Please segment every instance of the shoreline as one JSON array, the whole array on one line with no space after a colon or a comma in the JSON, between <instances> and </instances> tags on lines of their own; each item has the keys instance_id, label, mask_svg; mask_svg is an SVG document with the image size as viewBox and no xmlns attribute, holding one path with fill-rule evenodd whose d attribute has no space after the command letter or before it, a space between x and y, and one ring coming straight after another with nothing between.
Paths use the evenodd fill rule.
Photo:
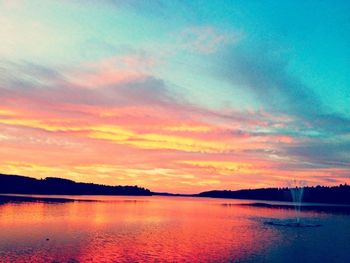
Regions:
<instances>
[{"instance_id":1,"label":"shoreline","mask_svg":"<svg viewBox=\"0 0 350 263\"><path fill-rule=\"evenodd\" d=\"M66 195L52 195L52 198L50 195L28 194L16 194L0 193L0 205L8 203L30 203L34 202L39 203L46 203L50 204L78 202L108 202L119 201L117 200L103 200L96 198L97 199L72 198L66 197L70 195ZM286 209L288 210L295 209L295 204L288 202L279 202L267 200L262 201L260 200L248 200L252 202L246 203L220 203L219 205L230 208L231 207L241 206L258 208L273 209ZM306 212L312 211L316 212L333 213L350 214L350 205L342 204L335 204L313 203L301 203L301 211ZM78 196L92 196L115 197L123 197L127 198L134 197L151 197L149 196L127 195L71 195L75 197ZM205 198L209 198L207 197L183 195L176 195L170 197L184 197ZM161 195L151 195L156 197L159 196L169 197L169 195ZM232 198L232 200L244 200L249 201L246 199ZM213 198L216 199L229 200L228 198ZM124 200L127 201L143 201L141 200Z\"/></svg>"}]
</instances>

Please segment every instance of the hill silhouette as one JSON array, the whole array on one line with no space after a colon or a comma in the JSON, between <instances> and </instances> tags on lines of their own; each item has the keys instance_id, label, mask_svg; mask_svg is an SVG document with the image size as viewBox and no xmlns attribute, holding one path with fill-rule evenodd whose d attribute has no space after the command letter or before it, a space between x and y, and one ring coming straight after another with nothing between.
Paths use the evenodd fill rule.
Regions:
<instances>
[{"instance_id":1,"label":"hill silhouette","mask_svg":"<svg viewBox=\"0 0 350 263\"><path fill-rule=\"evenodd\" d=\"M0 193L13 194L33 194L56 195L130 195L147 196L152 194L150 190L136 186L111 186L89 183L84 183L76 182L71 180L53 177L48 177L44 179L37 179L24 176L0 174Z\"/></svg>"},{"instance_id":2,"label":"hill silhouette","mask_svg":"<svg viewBox=\"0 0 350 263\"><path fill-rule=\"evenodd\" d=\"M53 177L48 177L44 179L37 179L24 176L0 174L0 193L7 194L31 194L54 195L123 195L146 196L154 195L175 196L207 197L216 198L246 199L257 200L266 200L275 201L292 202L291 192L289 188L272 188L250 189L232 191L230 190L215 190L203 192L196 194L179 194L151 192L150 190L137 186L112 186L89 183L84 183L76 182L71 180ZM346 185L333 186L331 187L326 186L304 187L304 193L302 202L333 204L350 204L350 186Z\"/></svg>"},{"instance_id":3,"label":"hill silhouette","mask_svg":"<svg viewBox=\"0 0 350 263\"><path fill-rule=\"evenodd\" d=\"M289 188L262 188L260 189L250 189L233 191L227 190L216 190L199 193L197 196L202 197L223 198L242 199L263 200L278 201L293 202L291 192ZM304 193L303 197L302 202L318 203L339 204L350 204L350 186L346 185L333 186L331 187L326 186L304 187Z\"/></svg>"}]
</instances>

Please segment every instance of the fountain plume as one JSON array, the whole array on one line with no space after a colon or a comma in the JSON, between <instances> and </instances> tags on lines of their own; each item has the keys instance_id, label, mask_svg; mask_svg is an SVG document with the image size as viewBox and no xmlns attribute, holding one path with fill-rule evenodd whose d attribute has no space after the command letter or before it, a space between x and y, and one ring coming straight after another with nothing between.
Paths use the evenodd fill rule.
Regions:
<instances>
[{"instance_id":1,"label":"fountain plume","mask_svg":"<svg viewBox=\"0 0 350 263\"><path fill-rule=\"evenodd\" d=\"M290 187L289 188L291 193L292 199L293 204L295 209L295 213L296 223L299 224L300 224L300 218L302 202L304 191L305 182L295 180L290 183Z\"/></svg>"}]
</instances>

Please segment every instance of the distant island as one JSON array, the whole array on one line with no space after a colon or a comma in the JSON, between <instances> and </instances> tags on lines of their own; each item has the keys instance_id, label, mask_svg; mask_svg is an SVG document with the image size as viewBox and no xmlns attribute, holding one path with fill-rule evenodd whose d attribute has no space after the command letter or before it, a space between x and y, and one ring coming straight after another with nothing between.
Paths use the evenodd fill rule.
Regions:
<instances>
[{"instance_id":1,"label":"distant island","mask_svg":"<svg viewBox=\"0 0 350 263\"><path fill-rule=\"evenodd\" d=\"M199 193L197 196L201 197L222 198L240 199L263 200L291 202L292 202L292 197L291 192L289 188L263 188L259 189L250 189L233 191L227 190L216 190ZM350 204L350 186L346 185L333 186L331 187L324 186L304 187L303 194L302 202L318 203L339 204Z\"/></svg>"},{"instance_id":2,"label":"distant island","mask_svg":"<svg viewBox=\"0 0 350 263\"><path fill-rule=\"evenodd\" d=\"M205 197L216 198L243 199L292 202L291 192L289 188L272 188L250 189L232 191L230 190L215 190L203 192L196 194L178 194L153 192L147 189L137 186L112 186L89 183L76 182L71 180L53 177L48 177L44 179L37 179L24 176L0 174L0 194L18 194L61 195L117 195L140 196L149 196L153 195L170 196ZM333 204L343 204L350 205L350 185L342 185L329 187L325 186L305 187L302 202Z\"/></svg>"},{"instance_id":3,"label":"distant island","mask_svg":"<svg viewBox=\"0 0 350 263\"><path fill-rule=\"evenodd\" d=\"M84 183L76 182L71 180L53 177L48 177L44 179L37 179L24 176L0 174L0 193L13 194L31 194L54 195L123 195L146 196L152 195L151 190L136 186L111 186L89 183Z\"/></svg>"}]
</instances>

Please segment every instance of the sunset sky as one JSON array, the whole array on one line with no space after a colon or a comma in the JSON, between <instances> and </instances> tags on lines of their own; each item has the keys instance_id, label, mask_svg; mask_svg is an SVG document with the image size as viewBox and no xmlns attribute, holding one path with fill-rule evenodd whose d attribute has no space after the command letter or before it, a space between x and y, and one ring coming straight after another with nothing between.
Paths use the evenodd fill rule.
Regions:
<instances>
[{"instance_id":1,"label":"sunset sky","mask_svg":"<svg viewBox=\"0 0 350 263\"><path fill-rule=\"evenodd\" d=\"M63 0L59 1L31 0L0 0L0 173L25 175L40 178L55 176L81 181L117 185L138 185L157 191L192 193L214 189L234 189L289 185L292 180L302 180L308 185L334 185L350 182L350 1L211 1Z\"/></svg>"}]
</instances>

